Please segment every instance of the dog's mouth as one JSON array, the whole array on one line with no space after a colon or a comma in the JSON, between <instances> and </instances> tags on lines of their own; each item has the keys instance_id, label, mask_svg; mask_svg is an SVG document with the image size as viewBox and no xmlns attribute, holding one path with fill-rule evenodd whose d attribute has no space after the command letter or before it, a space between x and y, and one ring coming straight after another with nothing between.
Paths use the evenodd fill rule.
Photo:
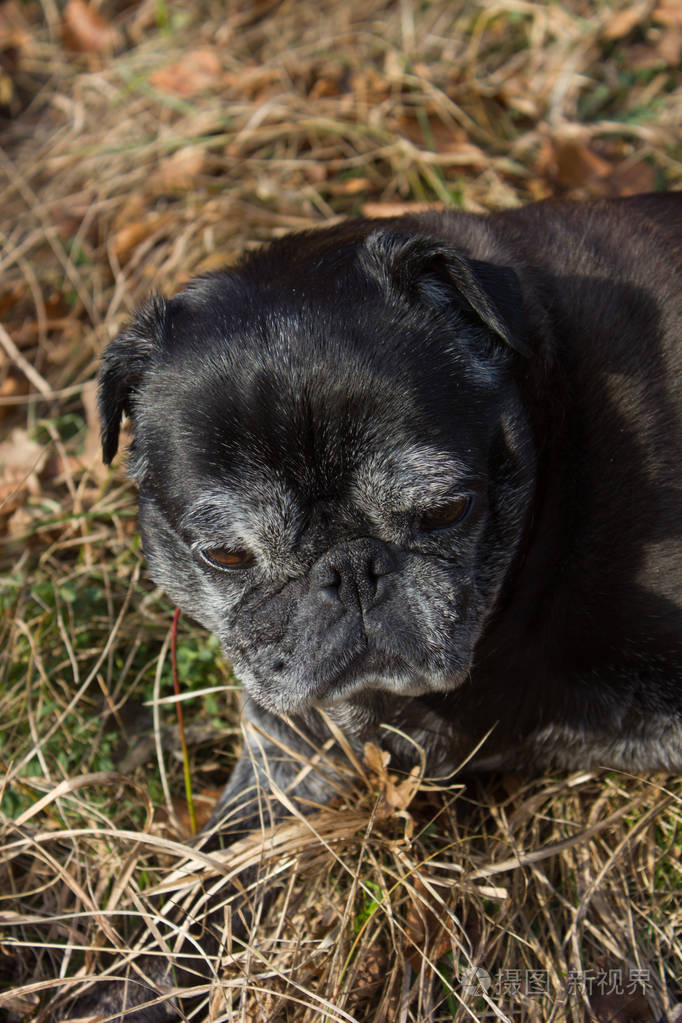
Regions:
<instances>
[{"instance_id":1,"label":"dog's mouth","mask_svg":"<svg viewBox=\"0 0 682 1023\"><path fill-rule=\"evenodd\" d=\"M382 691L407 696L419 696L432 689L432 676L419 670L395 653L374 647L368 647L354 653L341 654L331 670L321 672L311 681L305 697L305 703L312 706L329 707L346 700L356 694L369 691Z\"/></svg>"},{"instance_id":2,"label":"dog's mouth","mask_svg":"<svg viewBox=\"0 0 682 1023\"><path fill-rule=\"evenodd\" d=\"M415 673L404 659L394 653L372 646L366 645L359 649L347 648L313 668L307 674L303 673L296 678L291 677L288 663L282 660L275 661L271 665L273 687L267 686L268 695L275 696L280 713L290 713L314 706L329 707L346 699L353 694L369 690L396 690L399 679L405 684ZM265 694L262 690L259 694L261 701Z\"/></svg>"},{"instance_id":3,"label":"dog's mouth","mask_svg":"<svg viewBox=\"0 0 682 1023\"><path fill-rule=\"evenodd\" d=\"M311 708L329 708L360 695L374 692L400 697L419 697L430 693L452 691L468 677L471 657L447 659L418 649L409 652L394 650L361 641L356 636L356 643L341 647L333 654L306 658L271 657L255 664L237 658L232 661L236 673L256 703L274 713L288 715L302 713Z\"/></svg>"}]
</instances>

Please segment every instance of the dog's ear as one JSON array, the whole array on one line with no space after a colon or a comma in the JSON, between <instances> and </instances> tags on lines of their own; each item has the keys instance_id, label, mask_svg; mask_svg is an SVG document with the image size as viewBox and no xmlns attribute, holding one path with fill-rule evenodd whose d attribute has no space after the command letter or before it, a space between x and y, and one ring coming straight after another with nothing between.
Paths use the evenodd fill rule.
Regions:
<instances>
[{"instance_id":1,"label":"dog's ear","mask_svg":"<svg viewBox=\"0 0 682 1023\"><path fill-rule=\"evenodd\" d=\"M378 229L366 238L362 260L364 267L388 290L396 290L409 300L441 310L454 305L474 314L511 348L525 356L530 356L531 350L528 342L523 298L516 273L509 267L471 259L456 248L429 237L409 237L397 231Z\"/></svg>"},{"instance_id":2,"label":"dog's ear","mask_svg":"<svg viewBox=\"0 0 682 1023\"><path fill-rule=\"evenodd\" d=\"M105 348L99 375L98 405L101 422L101 434L103 457L106 464L111 464L118 448L120 426L123 413L132 417L135 396L140 387L146 370L154 355L161 347L166 328L168 304L162 296L153 296L137 313L132 323Z\"/></svg>"}]
</instances>

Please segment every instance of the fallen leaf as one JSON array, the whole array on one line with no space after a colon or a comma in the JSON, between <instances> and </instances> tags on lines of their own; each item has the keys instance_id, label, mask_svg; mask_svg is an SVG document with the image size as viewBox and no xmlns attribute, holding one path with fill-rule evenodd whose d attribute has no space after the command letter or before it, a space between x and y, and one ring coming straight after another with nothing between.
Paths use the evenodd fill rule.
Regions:
<instances>
[{"instance_id":1,"label":"fallen leaf","mask_svg":"<svg viewBox=\"0 0 682 1023\"><path fill-rule=\"evenodd\" d=\"M390 753L381 749L373 743L366 742L364 748L364 758L365 762L369 768L378 778L382 784L388 776L386 768L390 760Z\"/></svg>"},{"instance_id":2,"label":"fallen leaf","mask_svg":"<svg viewBox=\"0 0 682 1023\"><path fill-rule=\"evenodd\" d=\"M440 117L434 116L428 117L425 121L411 114L405 114L398 119L401 134L408 138L421 149L435 152L442 155L448 154L469 152L469 158L479 162L483 156L484 166L489 162L489 158L485 157L481 150L468 142L465 130L457 126L444 123Z\"/></svg>"},{"instance_id":3,"label":"fallen leaf","mask_svg":"<svg viewBox=\"0 0 682 1023\"><path fill-rule=\"evenodd\" d=\"M652 21L666 25L676 25L682 28L682 7L679 3L679 0L663 0L663 2L657 5L652 14Z\"/></svg>"},{"instance_id":4,"label":"fallen leaf","mask_svg":"<svg viewBox=\"0 0 682 1023\"><path fill-rule=\"evenodd\" d=\"M678 0L667 0L656 7L652 14L653 23L663 26L661 36L656 44L656 50L660 57L671 67L678 67L682 54L682 6Z\"/></svg>"},{"instance_id":5,"label":"fallen leaf","mask_svg":"<svg viewBox=\"0 0 682 1023\"><path fill-rule=\"evenodd\" d=\"M365 191L369 188L371 183L369 178L365 177L354 177L341 182L333 182L328 185L328 190L331 195L356 195Z\"/></svg>"},{"instance_id":6,"label":"fallen leaf","mask_svg":"<svg viewBox=\"0 0 682 1023\"><path fill-rule=\"evenodd\" d=\"M39 476L47 460L48 449L33 441L25 429L17 427L11 431L8 438L0 443L0 525L5 526L7 522L21 507L30 496L39 494L41 490Z\"/></svg>"},{"instance_id":7,"label":"fallen leaf","mask_svg":"<svg viewBox=\"0 0 682 1023\"><path fill-rule=\"evenodd\" d=\"M364 106L376 107L390 96L390 86L385 77L373 68L365 66L351 74L348 85L348 94L356 108Z\"/></svg>"},{"instance_id":8,"label":"fallen leaf","mask_svg":"<svg viewBox=\"0 0 682 1023\"><path fill-rule=\"evenodd\" d=\"M542 94L530 89L527 79L521 76L512 76L504 81L499 88L499 97L509 109L513 110L530 119L535 119L539 117L543 99Z\"/></svg>"},{"instance_id":9,"label":"fallen leaf","mask_svg":"<svg viewBox=\"0 0 682 1023\"><path fill-rule=\"evenodd\" d=\"M365 762L372 773L376 776L383 799L384 808L388 810L389 815L393 813L410 818L406 812L420 786L421 778L421 770L419 765L414 765L408 775L401 780L395 773L389 773L387 769L390 761L390 753L382 750L372 742L366 742L364 749L364 756Z\"/></svg>"},{"instance_id":10,"label":"fallen leaf","mask_svg":"<svg viewBox=\"0 0 682 1023\"><path fill-rule=\"evenodd\" d=\"M415 875L414 886L406 917L406 935L410 942L406 957L414 971L418 974L423 960L427 957L435 962L450 950L450 941L444 908L437 903L423 882Z\"/></svg>"},{"instance_id":11,"label":"fallen leaf","mask_svg":"<svg viewBox=\"0 0 682 1023\"><path fill-rule=\"evenodd\" d=\"M656 46L657 51L663 61L671 67L677 67L680 63L682 59L682 25L674 24L666 28Z\"/></svg>"},{"instance_id":12,"label":"fallen leaf","mask_svg":"<svg viewBox=\"0 0 682 1023\"><path fill-rule=\"evenodd\" d=\"M385 949L376 941L367 948L363 948L358 960L354 966L352 990L350 1005L353 1012L357 1013L360 1003L374 1001L385 979L388 967L387 954Z\"/></svg>"},{"instance_id":13,"label":"fallen leaf","mask_svg":"<svg viewBox=\"0 0 682 1023\"><path fill-rule=\"evenodd\" d=\"M29 24L22 9L23 5L15 0L5 0L0 6L0 47L21 50L28 46L32 40Z\"/></svg>"},{"instance_id":14,"label":"fallen leaf","mask_svg":"<svg viewBox=\"0 0 682 1023\"><path fill-rule=\"evenodd\" d=\"M555 147L554 154L556 169L556 178L560 185L567 188L577 188L585 185L597 178L605 177L612 171L612 165L580 142L558 142Z\"/></svg>"},{"instance_id":15,"label":"fallen leaf","mask_svg":"<svg viewBox=\"0 0 682 1023\"><path fill-rule=\"evenodd\" d=\"M616 167L609 180L612 186L612 194L619 196L626 196L638 194L655 190L657 177L654 167L642 161L631 163L625 163Z\"/></svg>"},{"instance_id":16,"label":"fallen leaf","mask_svg":"<svg viewBox=\"0 0 682 1023\"><path fill-rule=\"evenodd\" d=\"M133 252L140 244L166 225L172 218L172 214L168 212L163 214L151 213L142 219L125 225L116 232L113 240L114 254L121 265L128 261Z\"/></svg>"},{"instance_id":17,"label":"fallen leaf","mask_svg":"<svg viewBox=\"0 0 682 1023\"><path fill-rule=\"evenodd\" d=\"M571 190L584 188L610 175L614 166L594 152L579 138L547 138L542 148L538 162L538 170L561 189Z\"/></svg>"},{"instance_id":18,"label":"fallen leaf","mask_svg":"<svg viewBox=\"0 0 682 1023\"><path fill-rule=\"evenodd\" d=\"M188 806L185 798L178 795L171 798L176 822L171 821L164 807L159 807L154 818L154 824L156 828L169 833L174 837L184 840L191 838L193 834ZM213 789L206 789L200 792L194 792L193 799L197 826L200 830L209 821L221 794L221 790Z\"/></svg>"},{"instance_id":19,"label":"fallen leaf","mask_svg":"<svg viewBox=\"0 0 682 1023\"><path fill-rule=\"evenodd\" d=\"M602 38L608 41L615 41L629 35L644 19L648 12L648 6L634 7L622 9L609 17L601 32Z\"/></svg>"},{"instance_id":20,"label":"fallen leaf","mask_svg":"<svg viewBox=\"0 0 682 1023\"><path fill-rule=\"evenodd\" d=\"M160 91L184 98L188 98L214 86L221 80L221 63L216 50L210 47L204 47L190 52L183 58L159 69L150 76L150 83Z\"/></svg>"},{"instance_id":21,"label":"fallen leaf","mask_svg":"<svg viewBox=\"0 0 682 1023\"><path fill-rule=\"evenodd\" d=\"M29 390L28 381L24 375L11 368L0 386L0 422L4 421L12 408L12 404L3 404L2 398L12 398L28 394Z\"/></svg>"},{"instance_id":22,"label":"fallen leaf","mask_svg":"<svg viewBox=\"0 0 682 1023\"><path fill-rule=\"evenodd\" d=\"M27 507L22 503L14 509L11 513L7 514L10 510L10 506L0 505L0 521L4 521L7 538L11 540L16 540L25 539L31 528L35 523L35 517Z\"/></svg>"},{"instance_id":23,"label":"fallen leaf","mask_svg":"<svg viewBox=\"0 0 682 1023\"><path fill-rule=\"evenodd\" d=\"M403 812L407 810L420 786L421 780L421 767L417 764L412 767L407 777L400 781L392 774L388 776L384 794L386 804L393 810Z\"/></svg>"},{"instance_id":24,"label":"fallen leaf","mask_svg":"<svg viewBox=\"0 0 682 1023\"><path fill-rule=\"evenodd\" d=\"M100 13L84 0L68 0L62 19L62 39L67 48L76 52L92 54L111 53L120 43L121 39L119 31L102 17Z\"/></svg>"},{"instance_id":25,"label":"fallen leaf","mask_svg":"<svg viewBox=\"0 0 682 1023\"><path fill-rule=\"evenodd\" d=\"M315 100L329 98L336 98L341 94L341 90L339 81L332 78L327 78L321 77L316 79L309 91L309 98Z\"/></svg>"},{"instance_id":26,"label":"fallen leaf","mask_svg":"<svg viewBox=\"0 0 682 1023\"><path fill-rule=\"evenodd\" d=\"M0 442L0 468L2 482L10 482L25 483L35 493L39 493L38 476L44 465L48 453L45 447L32 440L27 430L16 426L11 432L8 439Z\"/></svg>"},{"instance_id":27,"label":"fallen leaf","mask_svg":"<svg viewBox=\"0 0 682 1023\"><path fill-rule=\"evenodd\" d=\"M122 206L116 214L113 223L113 230L117 232L131 222L142 218L148 209L149 202L140 192L135 191L125 200Z\"/></svg>"},{"instance_id":28,"label":"fallen leaf","mask_svg":"<svg viewBox=\"0 0 682 1023\"><path fill-rule=\"evenodd\" d=\"M258 64L245 64L240 67L238 71L226 71L221 78L221 85L227 90L237 96L245 98L255 103L260 103L284 88L283 77L283 71L279 69L266 68Z\"/></svg>"},{"instance_id":29,"label":"fallen leaf","mask_svg":"<svg viewBox=\"0 0 682 1023\"><path fill-rule=\"evenodd\" d=\"M194 187L206 163L206 151L204 147L197 145L190 145L178 150L170 156L162 160L152 177L150 183L153 192L158 193L178 191L186 191Z\"/></svg>"},{"instance_id":30,"label":"fallen leaf","mask_svg":"<svg viewBox=\"0 0 682 1023\"><path fill-rule=\"evenodd\" d=\"M6 0L0 6L0 106L14 112L20 107L15 84L17 77L22 69L23 59L32 39L28 29L28 24L18 3L14 0Z\"/></svg>"},{"instance_id":31,"label":"fallen leaf","mask_svg":"<svg viewBox=\"0 0 682 1023\"><path fill-rule=\"evenodd\" d=\"M364 216L370 218L385 218L401 216L405 214L420 213L436 209L443 209L442 204L437 204L413 201L397 202L376 202L370 201L362 204L361 211Z\"/></svg>"}]
</instances>

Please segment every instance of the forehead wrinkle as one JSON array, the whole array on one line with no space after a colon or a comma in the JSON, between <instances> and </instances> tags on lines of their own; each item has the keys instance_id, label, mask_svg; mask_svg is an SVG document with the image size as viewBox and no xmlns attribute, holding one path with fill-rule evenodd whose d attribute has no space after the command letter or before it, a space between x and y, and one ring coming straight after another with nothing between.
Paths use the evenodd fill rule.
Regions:
<instances>
[{"instance_id":1,"label":"forehead wrinkle","mask_svg":"<svg viewBox=\"0 0 682 1023\"><path fill-rule=\"evenodd\" d=\"M394 510L409 510L447 497L472 479L471 471L465 463L451 454L427 445L406 445L375 454L363 460L354 475L351 485L352 490L359 500L372 506L389 502Z\"/></svg>"},{"instance_id":2,"label":"forehead wrinkle","mask_svg":"<svg viewBox=\"0 0 682 1023\"><path fill-rule=\"evenodd\" d=\"M256 542L267 532L274 538L295 534L302 514L292 492L282 482L275 479L259 480L250 474L250 479L236 480L223 487L216 485L194 500L181 518L180 528L192 534L200 534L201 538L213 538L217 535L233 537Z\"/></svg>"}]
</instances>

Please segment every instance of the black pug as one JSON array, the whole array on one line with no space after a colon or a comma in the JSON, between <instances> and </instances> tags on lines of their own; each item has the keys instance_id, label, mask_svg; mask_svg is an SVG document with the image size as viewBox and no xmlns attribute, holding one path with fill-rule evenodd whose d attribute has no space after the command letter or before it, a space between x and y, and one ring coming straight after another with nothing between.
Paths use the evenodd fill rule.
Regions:
<instances>
[{"instance_id":1,"label":"black pug","mask_svg":"<svg viewBox=\"0 0 682 1023\"><path fill-rule=\"evenodd\" d=\"M370 739L391 750L392 765L409 767L415 754L407 735L426 751L428 773L448 776L478 748L472 766L539 771L548 768L682 769L682 192L582 203L548 201L487 216L434 212L381 221L360 220L283 238L226 271L198 278L172 299L152 300L105 352L100 382L104 459L112 462L124 412L134 427L129 469L139 485L141 530L150 573L182 610L217 634L244 687L246 716L259 727L222 797L212 828L272 774L285 790L301 767L279 747L308 752L329 738L320 707L358 750ZM324 776L311 771L294 792L303 805L328 797ZM164 1004L134 1013L134 1019L156 1020L172 1009ZM155 997L149 987L132 985L129 1005ZM109 986L106 1005L122 1002Z\"/></svg>"}]
</instances>

